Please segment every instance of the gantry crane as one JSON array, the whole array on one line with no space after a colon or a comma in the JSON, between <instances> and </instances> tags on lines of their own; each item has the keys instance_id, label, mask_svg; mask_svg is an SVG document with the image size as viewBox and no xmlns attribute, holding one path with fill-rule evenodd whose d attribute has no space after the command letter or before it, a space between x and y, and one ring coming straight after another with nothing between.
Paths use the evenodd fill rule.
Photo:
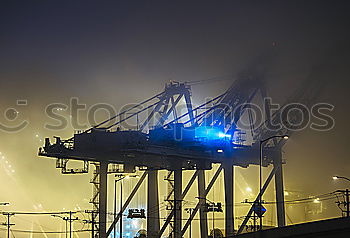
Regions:
<instances>
[{"instance_id":1,"label":"gantry crane","mask_svg":"<svg viewBox=\"0 0 350 238\"><path fill-rule=\"evenodd\" d=\"M252 101L258 97L260 101L267 96L265 85L258 77L248 76L243 76L236 80L226 92L194 108L192 107L190 86L185 83L173 82L166 85L164 91L83 132L76 134L72 138L65 140L57 138L53 145L47 137L44 147L40 149L39 155L49 157L57 158L57 165L65 171L75 172L66 168L69 159L84 161L83 173L87 170L89 162L98 163L99 188L98 203L98 237L105 238L109 235L145 178L148 175L148 209L152 209L152 216L147 216L147 227L148 237L161 237L170 222L174 221L173 237L178 238L183 236L198 211L200 215L200 223L201 237L208 237L207 218L204 208L205 198L211 189L222 170L224 171L225 191L225 229L226 237L234 236L233 191L233 166L247 167L251 165L258 165L260 152L257 143L246 144L236 140L241 131L237 123L248 110ZM107 230L106 226L107 182L108 164L122 164L125 171L133 171L136 166L146 170L133 190L121 210ZM278 226L284 226L283 184L281 151L283 142L274 140L273 144L267 144L264 149L264 167L273 164L274 168L264 185L262 194L275 174L278 210ZM164 223L160 228L158 185L158 173L160 169L171 171L174 177L173 186L173 207ZM198 196L201 198L186 223L182 227L182 201L196 179L198 179ZM251 124L253 137L255 141L267 136L285 133L284 129L272 131L262 126L255 129ZM213 163L221 164L206 188L204 170L211 169ZM195 172L183 190L182 182L182 170L192 170ZM133 130L123 130L123 122L136 117L137 125ZM280 117L277 111L271 116L267 104L264 119L277 121ZM301 90L296 96L289 99L300 103L301 98L310 99L308 94ZM187 111L179 116L176 109L183 98ZM148 111L146 116L140 116Z\"/></svg>"}]
</instances>

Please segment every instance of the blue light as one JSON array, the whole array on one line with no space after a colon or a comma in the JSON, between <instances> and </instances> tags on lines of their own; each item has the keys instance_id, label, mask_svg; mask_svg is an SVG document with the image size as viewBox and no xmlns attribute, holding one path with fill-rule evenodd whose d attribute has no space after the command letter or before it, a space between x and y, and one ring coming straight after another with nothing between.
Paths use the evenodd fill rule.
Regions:
<instances>
[{"instance_id":1,"label":"blue light","mask_svg":"<svg viewBox=\"0 0 350 238\"><path fill-rule=\"evenodd\" d=\"M200 127L195 128L195 137L199 139L213 140L226 139L230 139L232 135L226 134L220 128L216 127L204 126L202 126Z\"/></svg>"},{"instance_id":2,"label":"blue light","mask_svg":"<svg viewBox=\"0 0 350 238\"><path fill-rule=\"evenodd\" d=\"M219 132L218 136L221 138L231 138L231 135L223 133L224 132Z\"/></svg>"},{"instance_id":3,"label":"blue light","mask_svg":"<svg viewBox=\"0 0 350 238\"><path fill-rule=\"evenodd\" d=\"M114 232L111 232L110 237L114 237ZM116 236L119 237L119 232L115 232Z\"/></svg>"}]
</instances>

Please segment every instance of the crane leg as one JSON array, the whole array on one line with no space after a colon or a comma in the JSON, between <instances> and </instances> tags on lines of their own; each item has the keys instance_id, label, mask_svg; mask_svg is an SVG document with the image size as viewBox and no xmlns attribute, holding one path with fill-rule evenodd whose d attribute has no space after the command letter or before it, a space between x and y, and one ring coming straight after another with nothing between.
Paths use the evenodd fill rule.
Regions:
<instances>
[{"instance_id":1,"label":"crane leg","mask_svg":"<svg viewBox=\"0 0 350 238\"><path fill-rule=\"evenodd\" d=\"M148 237L150 238L156 238L160 229L159 210L159 206L158 185L158 171L156 170L152 170L148 172L148 193L147 210L149 214L147 214L147 227Z\"/></svg>"},{"instance_id":2,"label":"crane leg","mask_svg":"<svg viewBox=\"0 0 350 238\"><path fill-rule=\"evenodd\" d=\"M174 238L181 238L182 224L182 169L180 168L174 171L174 207L175 211L174 216Z\"/></svg>"},{"instance_id":3,"label":"crane leg","mask_svg":"<svg viewBox=\"0 0 350 238\"><path fill-rule=\"evenodd\" d=\"M231 163L225 163L224 166L224 174L225 194L225 229L226 237L230 237L233 236L234 232L234 213L233 208L234 210L234 204L233 199L234 201L233 180L234 173L233 168L234 168Z\"/></svg>"},{"instance_id":4,"label":"crane leg","mask_svg":"<svg viewBox=\"0 0 350 238\"><path fill-rule=\"evenodd\" d=\"M277 213L277 221L278 227L282 227L285 226L285 215L284 196L284 191L283 176L282 159L282 155L283 154L279 153L276 158L274 165L276 169L275 178L276 199Z\"/></svg>"},{"instance_id":5,"label":"crane leg","mask_svg":"<svg viewBox=\"0 0 350 238\"><path fill-rule=\"evenodd\" d=\"M106 221L107 201L107 178L108 162L100 162L100 183L99 202L99 233L101 238L107 238L106 233Z\"/></svg>"},{"instance_id":6,"label":"crane leg","mask_svg":"<svg viewBox=\"0 0 350 238\"><path fill-rule=\"evenodd\" d=\"M202 199L199 199L199 203L200 207L199 209L200 219L200 232L201 236L200 237L204 238L208 237L208 229L207 218L207 214L205 210L205 206L206 200L201 198L205 198L206 197L205 184L205 171L203 170L199 170L198 177L198 196Z\"/></svg>"}]
</instances>

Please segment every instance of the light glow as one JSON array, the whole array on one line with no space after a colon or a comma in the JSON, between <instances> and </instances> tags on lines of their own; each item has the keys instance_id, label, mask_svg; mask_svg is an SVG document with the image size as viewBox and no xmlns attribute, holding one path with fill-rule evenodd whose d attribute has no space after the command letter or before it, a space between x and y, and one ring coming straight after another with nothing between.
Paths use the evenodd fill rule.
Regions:
<instances>
[{"instance_id":1,"label":"light glow","mask_svg":"<svg viewBox=\"0 0 350 238\"><path fill-rule=\"evenodd\" d=\"M195 137L201 139L213 140L226 139L230 139L231 137L231 135L224 133L221 129L217 127L205 126L200 126L195 129Z\"/></svg>"},{"instance_id":2,"label":"light glow","mask_svg":"<svg viewBox=\"0 0 350 238\"><path fill-rule=\"evenodd\" d=\"M217 135L221 138L231 138L231 135L223 133L224 132L221 132Z\"/></svg>"},{"instance_id":3,"label":"light glow","mask_svg":"<svg viewBox=\"0 0 350 238\"><path fill-rule=\"evenodd\" d=\"M319 198L317 198L312 201L315 203L320 203Z\"/></svg>"}]
</instances>

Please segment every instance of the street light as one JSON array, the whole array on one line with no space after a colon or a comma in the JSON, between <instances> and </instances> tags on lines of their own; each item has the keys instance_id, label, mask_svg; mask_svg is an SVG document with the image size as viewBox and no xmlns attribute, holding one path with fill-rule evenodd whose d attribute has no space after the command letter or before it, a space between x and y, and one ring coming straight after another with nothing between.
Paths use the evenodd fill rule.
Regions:
<instances>
[{"instance_id":1,"label":"street light","mask_svg":"<svg viewBox=\"0 0 350 238\"><path fill-rule=\"evenodd\" d=\"M262 165L263 153L263 149L262 145L266 142L274 138L281 138L285 140L289 139L289 136L287 135L274 135L276 136L272 136L260 141L260 148L259 146L260 152L259 169L259 207L262 207ZM260 217L260 229L258 230L262 230L262 214Z\"/></svg>"},{"instance_id":2,"label":"street light","mask_svg":"<svg viewBox=\"0 0 350 238\"><path fill-rule=\"evenodd\" d=\"M133 177L138 177L138 175L126 175L118 174L114 176L119 178L114 181L114 220L116 216L116 186L117 182L121 181L126 178L127 179ZM123 204L122 197L123 196L122 193L123 188L122 185L122 181L120 184L120 238L122 238L122 208ZM116 225L115 223L114 230L114 238L116 238Z\"/></svg>"},{"instance_id":3,"label":"street light","mask_svg":"<svg viewBox=\"0 0 350 238\"><path fill-rule=\"evenodd\" d=\"M349 181L350 181L350 179L346 177L342 176L333 176L333 178L332 176L333 180L343 179Z\"/></svg>"}]
</instances>

